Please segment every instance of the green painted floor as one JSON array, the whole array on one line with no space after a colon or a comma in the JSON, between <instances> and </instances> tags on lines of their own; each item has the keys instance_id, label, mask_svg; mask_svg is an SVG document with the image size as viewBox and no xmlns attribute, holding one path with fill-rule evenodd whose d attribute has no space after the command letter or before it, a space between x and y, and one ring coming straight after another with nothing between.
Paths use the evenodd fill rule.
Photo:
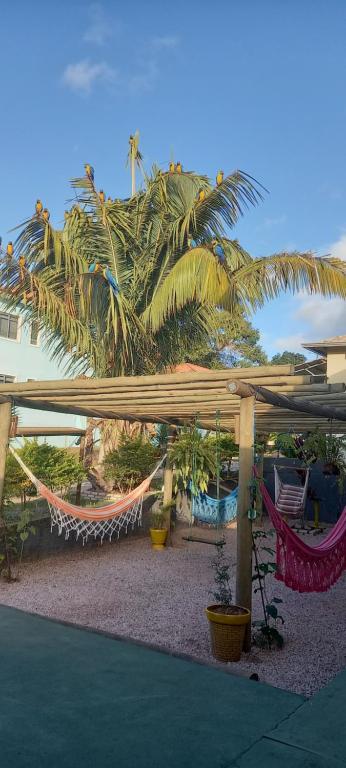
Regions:
<instances>
[{"instance_id":1,"label":"green painted floor","mask_svg":"<svg viewBox=\"0 0 346 768\"><path fill-rule=\"evenodd\" d=\"M286 766L293 768L340 768L345 765L346 737L343 727L346 698L346 676L341 676L311 701L305 701L302 697L137 645L0 606L0 761L5 768L123 768L186 768L238 768Z\"/></svg>"}]
</instances>

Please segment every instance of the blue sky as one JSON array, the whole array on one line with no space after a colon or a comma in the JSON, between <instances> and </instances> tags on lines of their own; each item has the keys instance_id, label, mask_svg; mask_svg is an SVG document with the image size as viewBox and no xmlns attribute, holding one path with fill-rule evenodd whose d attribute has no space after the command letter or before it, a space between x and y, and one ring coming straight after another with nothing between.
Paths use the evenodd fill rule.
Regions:
<instances>
[{"instance_id":1,"label":"blue sky","mask_svg":"<svg viewBox=\"0 0 346 768\"><path fill-rule=\"evenodd\" d=\"M0 77L1 81L1 162L2 192L0 231L6 243L8 230L31 213L37 196L49 207L54 222L60 222L69 194L68 179L81 173L86 160L95 166L97 184L114 197L129 194L130 184L125 162L129 134L139 128L146 165L156 162L166 167L172 154L187 167L214 176L220 166L227 172L238 167L250 173L265 185L270 193L257 209L248 211L234 233L254 257L290 249L332 253L346 259L346 155L345 151L346 83L346 3L342 0L289 0L241 0L149 2L44 2L14 1L1 7ZM346 332L345 302L302 296L283 296L257 313L252 321L261 331L263 344L269 355L287 348L298 351L300 342Z\"/></svg>"}]
</instances>

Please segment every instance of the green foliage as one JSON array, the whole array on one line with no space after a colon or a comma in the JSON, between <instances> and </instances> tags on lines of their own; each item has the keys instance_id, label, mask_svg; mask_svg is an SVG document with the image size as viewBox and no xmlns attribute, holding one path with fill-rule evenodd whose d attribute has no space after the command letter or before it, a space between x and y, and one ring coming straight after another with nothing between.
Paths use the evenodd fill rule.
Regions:
<instances>
[{"instance_id":1,"label":"green foliage","mask_svg":"<svg viewBox=\"0 0 346 768\"><path fill-rule=\"evenodd\" d=\"M274 449L279 451L284 456L288 458L297 458L297 450L294 439L294 436L288 433L279 433L276 437Z\"/></svg>"},{"instance_id":2,"label":"green foliage","mask_svg":"<svg viewBox=\"0 0 346 768\"><path fill-rule=\"evenodd\" d=\"M116 450L112 451L105 457L104 464L104 471L105 477L113 482L113 488L122 493L130 490L138 485L150 474L159 458L159 449L141 435L134 437L130 437L124 434L121 437L119 446Z\"/></svg>"},{"instance_id":3,"label":"green foliage","mask_svg":"<svg viewBox=\"0 0 346 768\"><path fill-rule=\"evenodd\" d=\"M46 443L39 444L37 440L25 440L24 446L17 451L25 463L36 477L43 483L53 490L64 490L85 478L85 470L72 452ZM9 502L11 498L28 494L35 494L36 490L21 468L12 454L8 454L6 466L5 487L5 501Z\"/></svg>"},{"instance_id":4,"label":"green foliage","mask_svg":"<svg viewBox=\"0 0 346 768\"><path fill-rule=\"evenodd\" d=\"M278 353L273 356L271 360L271 365L282 365L286 364L293 365L298 365L304 363L307 359L305 355L300 353L291 352L286 350L282 353Z\"/></svg>"},{"instance_id":5,"label":"green foliage","mask_svg":"<svg viewBox=\"0 0 346 768\"><path fill-rule=\"evenodd\" d=\"M30 534L35 534L37 529L32 525L30 512L24 508L18 520L14 521L4 516L0 520L0 573L5 576L6 580L10 582L18 579L19 569L22 560L24 545ZM16 566L17 572L14 576L13 568Z\"/></svg>"},{"instance_id":6,"label":"green foliage","mask_svg":"<svg viewBox=\"0 0 346 768\"><path fill-rule=\"evenodd\" d=\"M215 444L195 426L193 427L185 427L179 430L177 437L170 450L170 459L173 464L175 469L176 485L176 490L180 489L185 490L191 482L191 491L195 494L206 491L207 489L210 476L214 476L216 471L216 465Z\"/></svg>"},{"instance_id":7,"label":"green foliage","mask_svg":"<svg viewBox=\"0 0 346 768\"><path fill-rule=\"evenodd\" d=\"M304 449L315 454L318 460L333 464L339 468L340 472L345 473L346 469L346 437L322 433L317 429L309 434L304 443Z\"/></svg>"},{"instance_id":8,"label":"green foliage","mask_svg":"<svg viewBox=\"0 0 346 768\"><path fill-rule=\"evenodd\" d=\"M252 625L255 629L253 639L255 644L261 647L267 647L272 648L274 644L277 648L282 648L284 644L284 639L279 629L284 623L284 619L279 612L277 606L283 602L280 598L273 596L269 599L267 595L267 591L266 580L268 576L275 573L276 569L276 563L274 559L275 553L272 547L268 546L266 542L274 535L275 531L255 530L253 533L253 546L255 558L254 565L254 572L252 578L255 585L254 593L260 592L263 611L263 619L259 620L253 621ZM257 540L260 542L258 547L256 544ZM263 552L266 559L262 559Z\"/></svg>"},{"instance_id":9,"label":"green foliage","mask_svg":"<svg viewBox=\"0 0 346 768\"><path fill-rule=\"evenodd\" d=\"M312 253L285 252L254 259L229 235L246 209L262 200L263 188L244 172L236 171L226 176L218 187L204 175L190 171L180 173L164 171L154 166L151 172L143 174L142 188L129 199L112 199L101 195L88 168L85 176L72 180L73 204L66 212L63 225L56 229L40 214L33 211L19 229L13 259L2 258L0 278L5 303L10 311L20 308L26 320L38 322L54 358L71 364L69 370L80 372L92 371L99 376L156 372L197 354L212 364L229 360L234 364L241 358L255 364L264 359L264 353L258 346L258 337L246 319L247 314L283 291L297 292L302 289L328 296L336 295L346 297L346 276L343 262L334 258L317 258ZM137 138L133 138L131 155L143 168Z\"/></svg>"},{"instance_id":10,"label":"green foliage","mask_svg":"<svg viewBox=\"0 0 346 768\"><path fill-rule=\"evenodd\" d=\"M215 590L212 594L217 604L227 607L232 606L232 593L230 581L230 576L229 572L230 568L230 563L227 559L224 552L225 540L224 540L216 544L216 555L212 562L212 566L214 574Z\"/></svg>"},{"instance_id":11,"label":"green foliage","mask_svg":"<svg viewBox=\"0 0 346 768\"><path fill-rule=\"evenodd\" d=\"M25 495L35 492L36 490L27 476L23 471L12 454L8 452L6 459L5 479L4 488L4 504L9 504L11 499L15 497L21 497L21 499L25 498Z\"/></svg>"}]
</instances>

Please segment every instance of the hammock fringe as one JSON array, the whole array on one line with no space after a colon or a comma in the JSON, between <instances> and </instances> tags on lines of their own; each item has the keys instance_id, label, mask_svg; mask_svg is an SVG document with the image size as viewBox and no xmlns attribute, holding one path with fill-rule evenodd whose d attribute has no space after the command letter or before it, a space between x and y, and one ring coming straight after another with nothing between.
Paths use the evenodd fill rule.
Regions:
<instances>
[{"instance_id":1,"label":"hammock fringe","mask_svg":"<svg viewBox=\"0 0 346 768\"><path fill-rule=\"evenodd\" d=\"M134 529L136 523L139 527L142 522L142 510L144 493L149 489L151 481L161 466L166 457L162 458L149 477L144 480L140 485L125 496L107 505L91 509L74 505L62 499L36 478L17 453L10 447L11 452L23 470L37 489L39 495L46 499L49 507L51 519L51 532L56 525L59 535L65 532L65 539L68 539L71 532L75 532L77 541L80 536L84 545L89 537L100 538L101 544L106 536L110 542L116 533L118 540L122 529L127 533L130 526Z\"/></svg>"},{"instance_id":2,"label":"hammock fringe","mask_svg":"<svg viewBox=\"0 0 346 768\"><path fill-rule=\"evenodd\" d=\"M275 576L288 587L299 592L320 592L327 591L340 577L346 568L346 506L334 527L320 544L314 547L307 545L290 527L276 508L264 483L260 481L260 491L269 516L277 534L276 559L277 570Z\"/></svg>"}]
</instances>

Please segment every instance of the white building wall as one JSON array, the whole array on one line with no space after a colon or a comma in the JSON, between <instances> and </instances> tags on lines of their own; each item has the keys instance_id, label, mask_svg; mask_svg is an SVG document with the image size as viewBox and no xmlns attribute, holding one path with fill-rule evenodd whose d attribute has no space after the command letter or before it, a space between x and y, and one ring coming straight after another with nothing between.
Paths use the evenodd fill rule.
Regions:
<instances>
[{"instance_id":1,"label":"white building wall","mask_svg":"<svg viewBox=\"0 0 346 768\"><path fill-rule=\"evenodd\" d=\"M25 382L29 379L38 380L55 380L65 378L64 371L56 362L51 360L44 347L44 339L41 333L38 338L38 345L30 344L31 332L31 324L25 323L19 315L17 339L5 338L0 334L0 376L13 376L16 382ZM52 426L85 427L85 421L83 417L25 409L20 409L19 418L21 426ZM49 438L55 443L70 445L74 439L70 438ZM0 301L0 313L9 313Z\"/></svg>"}]
</instances>

